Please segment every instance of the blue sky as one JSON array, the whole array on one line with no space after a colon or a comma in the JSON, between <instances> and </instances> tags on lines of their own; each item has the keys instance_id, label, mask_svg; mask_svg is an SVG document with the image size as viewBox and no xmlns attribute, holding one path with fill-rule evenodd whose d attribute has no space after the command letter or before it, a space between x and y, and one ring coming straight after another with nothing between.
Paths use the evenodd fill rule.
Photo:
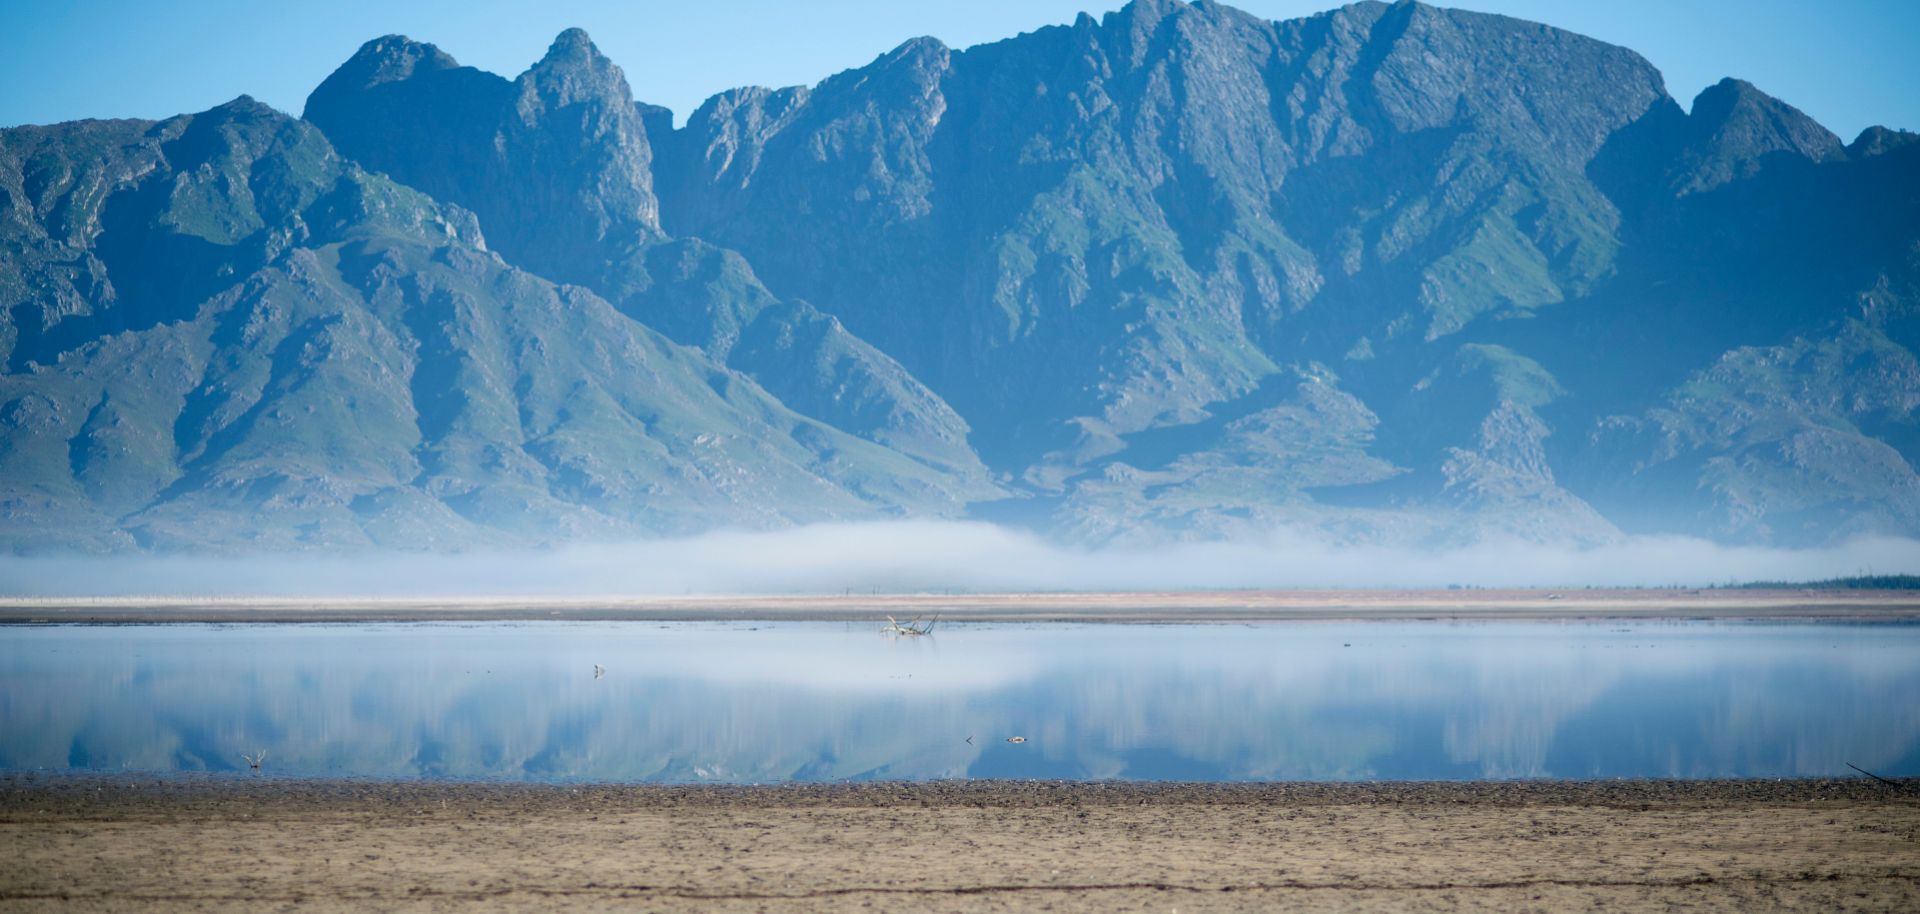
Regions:
<instances>
[{"instance_id":1,"label":"blue sky","mask_svg":"<svg viewBox=\"0 0 1920 914\"><path fill-rule=\"evenodd\" d=\"M930 34L958 48L1117 8L1119 0L966 0L957 3L896 0L342 0L276 3L253 0L0 0L0 125L112 116L157 117L207 108L243 93L298 114L309 91L368 38L395 32L438 44L464 63L512 77L537 58L561 28L582 26L626 72L638 98L672 107L681 118L707 96L732 86L805 84L865 62L910 37ZM1803 109L1848 140L1872 123L1920 130L1920 4L1910 0L1461 0L1451 5L1538 20L1636 49L1662 69L1670 92L1684 104L1721 76L1736 75ZM1336 5L1322 0L1245 0L1234 5L1271 19L1298 17Z\"/></svg>"}]
</instances>

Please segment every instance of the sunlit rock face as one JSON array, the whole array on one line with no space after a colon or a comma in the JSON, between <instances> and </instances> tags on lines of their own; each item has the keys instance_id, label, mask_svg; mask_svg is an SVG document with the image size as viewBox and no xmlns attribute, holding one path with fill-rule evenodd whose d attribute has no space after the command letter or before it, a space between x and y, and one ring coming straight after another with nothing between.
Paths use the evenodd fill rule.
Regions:
<instances>
[{"instance_id":1,"label":"sunlit rock face","mask_svg":"<svg viewBox=\"0 0 1920 914\"><path fill-rule=\"evenodd\" d=\"M606 252L631 247L659 233L658 205L652 189L652 152L622 71L596 49L583 31L573 29L558 36L544 58L513 81L463 66L438 48L393 35L370 42L312 93L305 114L344 154L434 196L472 210L489 228L490 243L506 257L559 281L586 284L596 276Z\"/></svg>"},{"instance_id":2,"label":"sunlit rock face","mask_svg":"<svg viewBox=\"0 0 1920 914\"><path fill-rule=\"evenodd\" d=\"M1803 114L1737 80L1707 89L1688 116L1665 93L1658 72L1631 51L1518 20L1404 4L1360 4L1304 20L1268 23L1221 5L1138 2L1110 15L957 52L922 39L806 90L743 90L710 99L659 151L665 224L740 249L772 288L808 298L898 358L968 417L989 463L1060 499L1049 520L1074 535L1135 536L1173 529L1199 535L1286 525L1445 541L1500 535L1593 542L1652 529L1766 541L1816 541L1861 530L1911 531L1916 519L1904 408L1874 411L1868 438L1901 455L1901 469L1852 445L1817 448L1754 443L1625 444L1616 429L1654 423L1671 402L1732 396L1698 380L1745 345L1859 346L1876 333L1902 352L1910 340L1917 159L1854 154ZM1851 425L1800 397L1823 377L1863 394L1883 372L1815 369L1810 377L1778 377L1748 429ZM1302 373L1364 410L1293 410L1284 427L1250 427L1294 399Z\"/></svg>"},{"instance_id":3,"label":"sunlit rock face","mask_svg":"<svg viewBox=\"0 0 1920 914\"><path fill-rule=\"evenodd\" d=\"M670 115L635 103L622 71L599 52L583 30L561 34L543 59L513 81L461 66L436 48L393 35L368 43L311 95L304 114L355 160L474 212L490 228L489 241L507 260L551 279L589 286L630 316L754 379L790 406L952 477L952 488L972 499L1000 495L968 441L967 421L896 362L803 301L783 302L764 287L744 257L695 239L671 239L661 230L649 134L670 131ZM649 130L648 117L668 123Z\"/></svg>"},{"instance_id":4,"label":"sunlit rock face","mask_svg":"<svg viewBox=\"0 0 1920 914\"><path fill-rule=\"evenodd\" d=\"M1408 3L1359 5L1277 23L1220 4L1138 0L1119 11L959 51L923 37L811 87L731 89L674 123L577 29L514 79L465 67L436 47L396 35L372 40L315 90L298 122L249 101L162 122L90 122L0 131L0 505L7 539L103 548L552 542L835 519L971 514L1095 543L1234 538L1284 529L1336 542L1450 545L1501 540L1595 545L1646 532L1793 546L1920 531L1914 408L1920 405L1920 142L1880 127L1847 145L1790 105L1730 78L1682 109L1632 51L1524 21ZM284 321L222 318L260 299L341 316L311 343ZM296 368L350 387L283 408ZM245 522L186 523L214 503Z\"/></svg>"}]
</instances>

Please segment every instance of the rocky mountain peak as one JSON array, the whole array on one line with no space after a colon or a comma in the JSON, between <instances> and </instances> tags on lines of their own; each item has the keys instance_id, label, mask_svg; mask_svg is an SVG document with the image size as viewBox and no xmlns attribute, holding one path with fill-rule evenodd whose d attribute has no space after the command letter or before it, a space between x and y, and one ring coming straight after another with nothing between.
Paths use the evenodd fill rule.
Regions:
<instances>
[{"instance_id":1,"label":"rocky mountain peak","mask_svg":"<svg viewBox=\"0 0 1920 914\"><path fill-rule=\"evenodd\" d=\"M1751 153L1787 148L1813 159L1823 159L1836 153L1842 146L1840 139L1797 108L1765 93L1747 81L1729 77L1701 91L1695 98L1692 115L1703 129L1725 137L1729 141L1745 141L1744 151Z\"/></svg>"},{"instance_id":2,"label":"rocky mountain peak","mask_svg":"<svg viewBox=\"0 0 1920 914\"><path fill-rule=\"evenodd\" d=\"M1187 5L1175 0L1131 0L1127 4L1102 18L1125 28L1137 31L1149 31L1170 16L1177 15L1188 9Z\"/></svg>"},{"instance_id":3,"label":"rocky mountain peak","mask_svg":"<svg viewBox=\"0 0 1920 914\"><path fill-rule=\"evenodd\" d=\"M545 59L550 61L560 57L569 57L589 59L605 59L600 53L585 30L578 27L571 27L560 32L551 44Z\"/></svg>"},{"instance_id":4,"label":"rocky mountain peak","mask_svg":"<svg viewBox=\"0 0 1920 914\"><path fill-rule=\"evenodd\" d=\"M1865 129L1846 150L1851 157L1869 157L1883 154L1912 145L1920 141L1920 134L1905 130L1876 125Z\"/></svg>"},{"instance_id":5,"label":"rocky mountain peak","mask_svg":"<svg viewBox=\"0 0 1920 914\"><path fill-rule=\"evenodd\" d=\"M248 120L265 118L280 121L287 121L291 120L287 115L247 94L242 94L229 101L214 107L203 115L221 119Z\"/></svg>"},{"instance_id":6,"label":"rocky mountain peak","mask_svg":"<svg viewBox=\"0 0 1920 914\"><path fill-rule=\"evenodd\" d=\"M939 39L931 36L919 36L906 41L880 58L887 65L897 65L901 63L917 66L922 66L932 63L943 63L951 54L951 49Z\"/></svg>"},{"instance_id":7,"label":"rocky mountain peak","mask_svg":"<svg viewBox=\"0 0 1920 914\"><path fill-rule=\"evenodd\" d=\"M621 69L598 51L584 30L571 27L558 35L544 58L518 78L519 96L501 142L541 151L533 158L550 164L544 171L525 176L530 188L543 187L540 210L567 219L566 223L529 229L552 238L551 257L565 259L577 252L584 232L596 242L615 235L628 242L659 231L658 206L652 191L652 151L644 120ZM560 269L559 274L571 281L586 281L588 275ZM544 255L535 259L544 266L550 263Z\"/></svg>"},{"instance_id":8,"label":"rocky mountain peak","mask_svg":"<svg viewBox=\"0 0 1920 914\"><path fill-rule=\"evenodd\" d=\"M249 160L299 146L308 147L299 164L310 168L336 159L334 152L314 127L247 95L241 96L196 115L182 116L163 123L179 125L180 132L170 152L176 167L189 161L195 166L215 158Z\"/></svg>"},{"instance_id":9,"label":"rocky mountain peak","mask_svg":"<svg viewBox=\"0 0 1920 914\"><path fill-rule=\"evenodd\" d=\"M519 78L521 85L542 97L549 105L560 105L599 102L612 106L632 106L632 96L622 70L598 50L584 30L571 27L558 35L543 58Z\"/></svg>"},{"instance_id":10,"label":"rocky mountain peak","mask_svg":"<svg viewBox=\"0 0 1920 914\"><path fill-rule=\"evenodd\" d=\"M384 83L410 79L417 73L458 68L459 64L453 57L432 44L417 42L403 35L390 34L367 42L329 78L329 82L337 81L361 89Z\"/></svg>"},{"instance_id":11,"label":"rocky mountain peak","mask_svg":"<svg viewBox=\"0 0 1920 914\"><path fill-rule=\"evenodd\" d=\"M1797 108L1763 92L1745 80L1726 78L1696 95L1689 121L1691 180L1681 190L1703 191L1757 171L1767 157L1782 154L1819 162L1845 155L1840 139Z\"/></svg>"},{"instance_id":12,"label":"rocky mountain peak","mask_svg":"<svg viewBox=\"0 0 1920 914\"><path fill-rule=\"evenodd\" d=\"M630 246L658 234L658 207L652 191L652 151L641 109L635 104L622 70L598 51L584 31L570 28L555 39L544 57L513 81L456 64L433 47L395 38L372 42L317 89L307 104L307 117L352 158L477 215L495 247L511 260L559 280L591 285L606 261L597 245Z\"/></svg>"},{"instance_id":13,"label":"rocky mountain peak","mask_svg":"<svg viewBox=\"0 0 1920 914\"><path fill-rule=\"evenodd\" d=\"M1139 65L1147 58L1163 25L1170 19L1185 13L1191 13L1192 9L1174 0L1133 0L1124 7L1103 17L1101 24L1108 33L1117 37L1132 64Z\"/></svg>"}]
</instances>

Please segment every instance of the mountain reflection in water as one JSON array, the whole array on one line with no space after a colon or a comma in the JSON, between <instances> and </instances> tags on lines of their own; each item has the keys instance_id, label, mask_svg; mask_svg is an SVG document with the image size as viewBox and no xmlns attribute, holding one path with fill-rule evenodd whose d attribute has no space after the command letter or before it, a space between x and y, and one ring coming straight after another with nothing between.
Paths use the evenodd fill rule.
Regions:
<instances>
[{"instance_id":1,"label":"mountain reflection in water","mask_svg":"<svg viewBox=\"0 0 1920 914\"><path fill-rule=\"evenodd\" d=\"M933 638L886 638L873 626L836 623L500 624L13 627L0 636L0 769L246 771L242 753L268 752L262 772L275 775L571 781L756 782L977 777L1196 780L1846 776L1848 761L1889 776L1920 775L1920 625L1596 624L941 625Z\"/></svg>"}]
</instances>

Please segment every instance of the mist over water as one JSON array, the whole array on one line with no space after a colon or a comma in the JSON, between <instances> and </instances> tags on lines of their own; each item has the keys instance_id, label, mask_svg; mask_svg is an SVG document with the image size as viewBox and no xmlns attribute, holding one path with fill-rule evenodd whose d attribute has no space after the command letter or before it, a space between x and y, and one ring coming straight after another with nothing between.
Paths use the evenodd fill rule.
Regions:
<instances>
[{"instance_id":1,"label":"mist over water","mask_svg":"<svg viewBox=\"0 0 1920 914\"><path fill-rule=\"evenodd\" d=\"M680 539L571 546L541 551L438 554L398 552L316 555L0 557L0 594L19 597L201 596L356 597L474 597L965 591L1109 591L1170 589L1701 586L1759 580L1802 581L1853 575L1920 573L1920 540L1868 537L1828 548L1796 549L1722 545L1686 537L1632 537L1611 545L1577 548L1518 542L1485 542L1465 547L1337 546L1282 532L1258 539L1185 543L1152 547L1081 547L1058 544L1026 532L979 522L907 522L814 525L769 532L725 532Z\"/></svg>"}]
</instances>

